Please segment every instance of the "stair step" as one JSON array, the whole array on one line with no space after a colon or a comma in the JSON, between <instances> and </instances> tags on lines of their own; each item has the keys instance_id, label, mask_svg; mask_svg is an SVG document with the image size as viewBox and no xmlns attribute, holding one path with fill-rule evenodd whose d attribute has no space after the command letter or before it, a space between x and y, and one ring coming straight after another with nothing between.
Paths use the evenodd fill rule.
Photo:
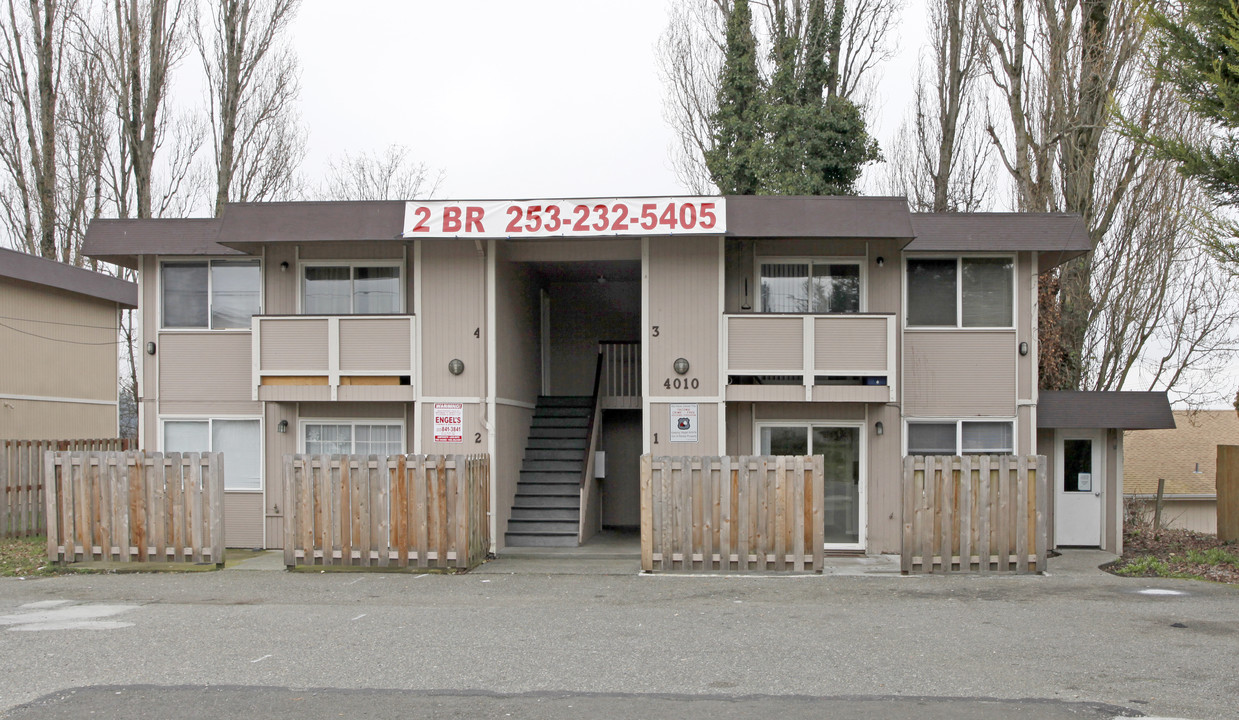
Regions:
<instances>
[{"instance_id":1,"label":"stair step","mask_svg":"<svg viewBox=\"0 0 1239 720\"><path fill-rule=\"evenodd\" d=\"M580 474L584 469L584 462L578 455L576 460L532 459L524 459L521 468L522 472L559 472Z\"/></svg>"},{"instance_id":2,"label":"stair step","mask_svg":"<svg viewBox=\"0 0 1239 720\"><path fill-rule=\"evenodd\" d=\"M546 521L528 520L519 520L513 519L508 522L508 533L570 533L574 535L579 534L579 526L578 519L566 520L550 520Z\"/></svg>"},{"instance_id":3,"label":"stair step","mask_svg":"<svg viewBox=\"0 0 1239 720\"><path fill-rule=\"evenodd\" d=\"M554 406L550 407L538 407L535 411L534 417L588 417L594 413L592 407L567 407Z\"/></svg>"},{"instance_id":4,"label":"stair step","mask_svg":"<svg viewBox=\"0 0 1239 720\"><path fill-rule=\"evenodd\" d=\"M570 510L579 514L579 493L568 495L540 495L536 494L524 495L518 493L515 498L513 509L529 510L534 509L555 509Z\"/></svg>"},{"instance_id":5,"label":"stair step","mask_svg":"<svg viewBox=\"0 0 1239 720\"><path fill-rule=\"evenodd\" d=\"M530 439L564 439L585 440L588 430L585 426L579 427L535 427L531 428Z\"/></svg>"},{"instance_id":6,"label":"stair step","mask_svg":"<svg viewBox=\"0 0 1239 720\"><path fill-rule=\"evenodd\" d=\"M568 521L579 522L580 508L570 507L542 507L538 508L518 507L513 507L511 516L511 520L532 521Z\"/></svg>"},{"instance_id":7,"label":"stair step","mask_svg":"<svg viewBox=\"0 0 1239 720\"><path fill-rule=\"evenodd\" d=\"M572 533L559 535L545 534L510 533L505 533L505 544L510 547L576 547L578 543L578 533Z\"/></svg>"},{"instance_id":8,"label":"stair step","mask_svg":"<svg viewBox=\"0 0 1239 720\"><path fill-rule=\"evenodd\" d=\"M527 450L570 450L577 453L582 456L587 449L587 440L583 438L530 438L527 442L526 446Z\"/></svg>"},{"instance_id":9,"label":"stair step","mask_svg":"<svg viewBox=\"0 0 1239 720\"><path fill-rule=\"evenodd\" d=\"M532 427L537 428L586 428L589 423L589 417L547 417L535 415L532 421Z\"/></svg>"},{"instance_id":10,"label":"stair step","mask_svg":"<svg viewBox=\"0 0 1239 720\"><path fill-rule=\"evenodd\" d=\"M521 470L519 476L519 483L543 483L573 485L580 485L582 471L530 470Z\"/></svg>"},{"instance_id":11,"label":"stair step","mask_svg":"<svg viewBox=\"0 0 1239 720\"><path fill-rule=\"evenodd\" d=\"M537 402L538 407L549 407L553 406L564 407L591 407L594 399L590 396L539 396Z\"/></svg>"},{"instance_id":12,"label":"stair step","mask_svg":"<svg viewBox=\"0 0 1239 720\"><path fill-rule=\"evenodd\" d=\"M531 496L555 496L565 498L576 498L579 503L579 486L564 484L520 483L517 489L516 498L518 502L522 497Z\"/></svg>"},{"instance_id":13,"label":"stair step","mask_svg":"<svg viewBox=\"0 0 1239 720\"><path fill-rule=\"evenodd\" d=\"M549 448L527 447L524 457L524 461L539 460L564 461L574 461L581 462L584 454L584 450L576 448Z\"/></svg>"}]
</instances>

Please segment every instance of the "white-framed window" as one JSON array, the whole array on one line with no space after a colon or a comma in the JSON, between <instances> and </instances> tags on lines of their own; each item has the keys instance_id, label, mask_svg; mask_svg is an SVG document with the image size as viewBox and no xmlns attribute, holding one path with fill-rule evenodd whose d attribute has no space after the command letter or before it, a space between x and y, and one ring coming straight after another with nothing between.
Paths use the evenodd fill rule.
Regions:
<instances>
[{"instance_id":1,"label":"white-framed window","mask_svg":"<svg viewBox=\"0 0 1239 720\"><path fill-rule=\"evenodd\" d=\"M366 261L362 262L328 262L302 263L301 268L301 313L309 315L399 314L403 311L402 272L401 262Z\"/></svg>"},{"instance_id":2,"label":"white-framed window","mask_svg":"<svg viewBox=\"0 0 1239 720\"><path fill-rule=\"evenodd\" d=\"M259 491L263 489L261 420L254 418L205 418L199 419L163 419L163 452L224 452L225 491Z\"/></svg>"},{"instance_id":3,"label":"white-framed window","mask_svg":"<svg viewBox=\"0 0 1239 720\"><path fill-rule=\"evenodd\" d=\"M906 308L906 326L911 327L984 328L1014 328L1015 258L1011 254L955 257L911 257L906 259L905 286Z\"/></svg>"},{"instance_id":4,"label":"white-framed window","mask_svg":"<svg viewBox=\"0 0 1239 720\"><path fill-rule=\"evenodd\" d=\"M865 265L861 259L839 258L814 258L762 257L757 260L760 311L771 313L854 313L863 311Z\"/></svg>"},{"instance_id":5,"label":"white-framed window","mask_svg":"<svg viewBox=\"0 0 1239 720\"><path fill-rule=\"evenodd\" d=\"M315 420L302 420L300 441L304 452L308 454L348 454L390 456L404 453L405 435L403 422L388 420Z\"/></svg>"},{"instance_id":6,"label":"white-framed window","mask_svg":"<svg viewBox=\"0 0 1239 720\"><path fill-rule=\"evenodd\" d=\"M162 327L168 329L250 329L252 316L261 313L261 263L259 259L213 259L188 261L164 261L160 263L161 311Z\"/></svg>"},{"instance_id":7,"label":"white-framed window","mask_svg":"<svg viewBox=\"0 0 1239 720\"><path fill-rule=\"evenodd\" d=\"M755 427L756 443L761 455L822 455L824 460L825 505L825 545L857 547L863 544L866 521L865 498L865 457L863 423L802 422L792 421L761 421Z\"/></svg>"},{"instance_id":8,"label":"white-framed window","mask_svg":"<svg viewBox=\"0 0 1239 720\"><path fill-rule=\"evenodd\" d=\"M1014 453L1014 421L1009 419L995 420L991 419L977 420L907 420L907 455L1010 454Z\"/></svg>"}]
</instances>

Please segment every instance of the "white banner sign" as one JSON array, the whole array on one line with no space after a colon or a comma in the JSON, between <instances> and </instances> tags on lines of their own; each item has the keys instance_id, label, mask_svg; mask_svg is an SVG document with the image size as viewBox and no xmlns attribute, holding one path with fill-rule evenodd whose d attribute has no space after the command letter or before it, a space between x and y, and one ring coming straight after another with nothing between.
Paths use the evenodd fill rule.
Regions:
<instances>
[{"instance_id":1,"label":"white banner sign","mask_svg":"<svg viewBox=\"0 0 1239 720\"><path fill-rule=\"evenodd\" d=\"M725 198L719 197L658 197L654 198L621 198L455 201L410 201L406 203L403 236L407 238L427 237L432 238L537 238L697 234L718 235L726 232Z\"/></svg>"},{"instance_id":2,"label":"white banner sign","mask_svg":"<svg viewBox=\"0 0 1239 720\"><path fill-rule=\"evenodd\" d=\"M670 427L669 438L670 442L678 442L693 443L698 442L698 404L694 403L687 404L670 404Z\"/></svg>"},{"instance_id":3,"label":"white banner sign","mask_svg":"<svg viewBox=\"0 0 1239 720\"><path fill-rule=\"evenodd\" d=\"M463 403L434 403L433 437L435 443L463 443Z\"/></svg>"}]
</instances>

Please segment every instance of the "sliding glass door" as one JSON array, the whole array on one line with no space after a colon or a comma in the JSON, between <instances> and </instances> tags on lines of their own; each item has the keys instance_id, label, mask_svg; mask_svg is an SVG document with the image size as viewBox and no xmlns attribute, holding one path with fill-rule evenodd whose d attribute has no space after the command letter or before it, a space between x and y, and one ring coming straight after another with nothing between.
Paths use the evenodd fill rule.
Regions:
<instances>
[{"instance_id":1,"label":"sliding glass door","mask_svg":"<svg viewBox=\"0 0 1239 720\"><path fill-rule=\"evenodd\" d=\"M759 446L762 455L822 455L824 459L825 511L825 541L828 546L841 547L863 547L865 490L863 481L863 460L861 426L857 425L836 426L831 425L782 423L758 424Z\"/></svg>"}]
</instances>

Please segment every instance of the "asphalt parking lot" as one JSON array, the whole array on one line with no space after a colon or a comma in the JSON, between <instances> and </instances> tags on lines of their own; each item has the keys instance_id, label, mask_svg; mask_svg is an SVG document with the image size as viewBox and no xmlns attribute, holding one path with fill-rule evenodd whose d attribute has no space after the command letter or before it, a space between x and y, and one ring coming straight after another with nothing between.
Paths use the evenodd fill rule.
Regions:
<instances>
[{"instance_id":1,"label":"asphalt parking lot","mask_svg":"<svg viewBox=\"0 0 1239 720\"><path fill-rule=\"evenodd\" d=\"M782 717L1105 717L1145 715L1206 719L1236 717L1233 699L1239 696L1239 588L1189 581L1121 579L1095 570L1105 555L1077 551L1051 561L1048 576L904 577L879 569L818 576L781 577L640 575L626 558L504 558L466 575L289 573L277 569L185 574L74 575L32 580L0 579L0 630L7 672L0 676L0 712L11 718L93 717L217 717L245 713L274 717L742 717L772 713Z\"/></svg>"}]
</instances>

